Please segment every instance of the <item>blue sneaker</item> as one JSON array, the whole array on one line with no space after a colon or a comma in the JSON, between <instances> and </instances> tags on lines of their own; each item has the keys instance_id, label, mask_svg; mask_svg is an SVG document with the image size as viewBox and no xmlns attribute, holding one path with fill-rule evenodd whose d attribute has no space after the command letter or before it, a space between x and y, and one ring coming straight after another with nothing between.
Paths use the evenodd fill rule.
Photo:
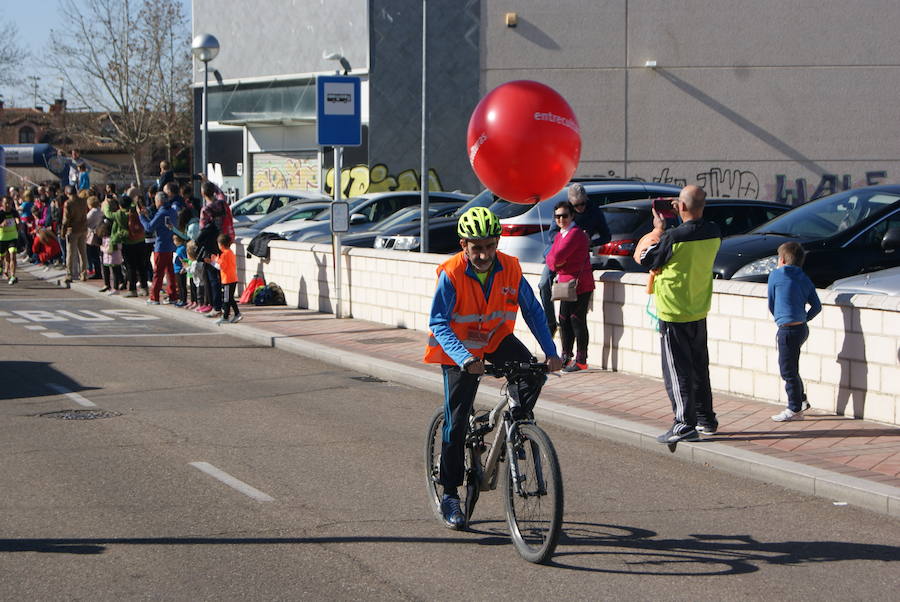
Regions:
<instances>
[{"instance_id":1,"label":"blue sneaker","mask_svg":"<svg viewBox=\"0 0 900 602\"><path fill-rule=\"evenodd\" d=\"M462 530L465 526L465 517L460 506L460 501L458 497L454 497L444 494L441 503L441 510L443 518L447 527L454 530Z\"/></svg>"}]
</instances>

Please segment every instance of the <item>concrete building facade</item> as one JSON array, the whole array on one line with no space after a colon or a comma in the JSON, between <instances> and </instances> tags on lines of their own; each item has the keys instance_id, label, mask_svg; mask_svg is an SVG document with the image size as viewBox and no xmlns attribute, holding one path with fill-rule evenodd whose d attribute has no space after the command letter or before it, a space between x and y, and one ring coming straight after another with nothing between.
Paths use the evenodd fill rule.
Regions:
<instances>
[{"instance_id":1,"label":"concrete building facade","mask_svg":"<svg viewBox=\"0 0 900 602\"><path fill-rule=\"evenodd\" d=\"M900 85L900 6L893 0L862 0L850 4L805 0L742 2L735 0L559 0L433 0L429 1L430 162L445 189L477 190L479 186L465 159L465 129L472 109L486 92L507 81L530 78L554 87L572 104L581 126L584 146L578 176L622 176L674 183L699 183L712 195L776 200L794 205L844 188L900 180L900 116L890 95ZM252 4L229 0L194 0L194 32L208 31L218 36L223 50L211 66L220 70L225 84L216 93L234 95L228 84L274 88L288 81L307 81L317 73L332 73L336 63L322 59L322 50L341 50L365 82L367 144L353 162L385 166L377 175L392 179L409 169L419 172L421 4L418 0L264 0ZM310 141L311 122L276 125L241 120L232 116L215 125L241 132L245 161L256 152L307 152L328 164ZM299 89L288 91L288 97L312 93Z\"/></svg>"}]
</instances>

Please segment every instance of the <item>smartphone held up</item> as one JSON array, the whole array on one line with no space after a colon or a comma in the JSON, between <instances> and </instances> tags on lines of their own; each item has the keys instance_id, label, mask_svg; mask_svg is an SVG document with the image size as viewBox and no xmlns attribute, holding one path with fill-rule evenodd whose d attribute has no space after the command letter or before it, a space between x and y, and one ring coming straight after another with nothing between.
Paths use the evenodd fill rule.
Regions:
<instances>
[{"instance_id":1,"label":"smartphone held up","mask_svg":"<svg viewBox=\"0 0 900 602\"><path fill-rule=\"evenodd\" d=\"M675 220L677 216L673 204L675 199L671 198L660 197L652 200L652 209L662 218L666 220Z\"/></svg>"}]
</instances>

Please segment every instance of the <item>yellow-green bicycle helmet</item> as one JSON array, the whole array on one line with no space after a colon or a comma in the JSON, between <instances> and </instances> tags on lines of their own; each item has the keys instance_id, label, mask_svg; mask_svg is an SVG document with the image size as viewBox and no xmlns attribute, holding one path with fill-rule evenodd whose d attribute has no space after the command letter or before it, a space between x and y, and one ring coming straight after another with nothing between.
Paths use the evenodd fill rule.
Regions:
<instances>
[{"instance_id":1,"label":"yellow-green bicycle helmet","mask_svg":"<svg viewBox=\"0 0 900 602\"><path fill-rule=\"evenodd\" d=\"M473 240L497 237L501 236L501 227L500 222L496 215L488 209L484 207L473 207L465 212L459 219L457 231L460 238Z\"/></svg>"}]
</instances>

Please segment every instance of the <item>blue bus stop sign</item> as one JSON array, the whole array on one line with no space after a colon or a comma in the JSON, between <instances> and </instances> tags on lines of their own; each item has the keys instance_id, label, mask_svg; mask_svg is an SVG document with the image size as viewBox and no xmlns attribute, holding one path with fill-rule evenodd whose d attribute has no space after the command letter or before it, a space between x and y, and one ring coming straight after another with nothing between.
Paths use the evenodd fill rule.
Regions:
<instances>
[{"instance_id":1,"label":"blue bus stop sign","mask_svg":"<svg viewBox=\"0 0 900 602\"><path fill-rule=\"evenodd\" d=\"M361 146L361 86L359 77L349 76L317 76L317 145L322 146Z\"/></svg>"}]
</instances>

